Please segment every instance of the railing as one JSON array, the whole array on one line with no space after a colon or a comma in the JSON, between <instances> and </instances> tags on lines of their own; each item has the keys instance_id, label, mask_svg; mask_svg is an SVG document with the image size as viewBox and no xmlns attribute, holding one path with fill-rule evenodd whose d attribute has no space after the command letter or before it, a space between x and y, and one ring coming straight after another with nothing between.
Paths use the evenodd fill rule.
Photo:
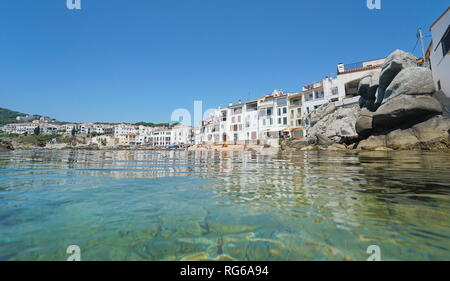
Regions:
<instances>
[{"instance_id":1,"label":"railing","mask_svg":"<svg viewBox=\"0 0 450 281\"><path fill-rule=\"evenodd\" d=\"M345 71L361 68L363 67L363 62L355 62L357 63L345 64L344 65L344 71Z\"/></svg>"}]
</instances>

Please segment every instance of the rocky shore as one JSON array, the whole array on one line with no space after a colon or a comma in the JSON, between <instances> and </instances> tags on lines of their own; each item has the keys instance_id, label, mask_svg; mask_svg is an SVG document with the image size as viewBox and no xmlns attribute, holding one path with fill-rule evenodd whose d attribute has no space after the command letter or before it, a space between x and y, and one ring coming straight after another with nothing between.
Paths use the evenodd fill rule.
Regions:
<instances>
[{"instance_id":1,"label":"rocky shore","mask_svg":"<svg viewBox=\"0 0 450 281\"><path fill-rule=\"evenodd\" d=\"M188 151L207 151L228 152L242 152L246 151L251 152L278 152L279 148L260 145L229 145L225 146L219 145L194 145L190 147L189 146Z\"/></svg>"},{"instance_id":2,"label":"rocky shore","mask_svg":"<svg viewBox=\"0 0 450 281\"><path fill-rule=\"evenodd\" d=\"M442 92L436 91L430 69L417 65L417 58L410 54L400 50L397 50L388 56L384 64L380 70L375 70L369 75L361 80L358 87L359 103L346 107L339 107L334 103L330 103L319 108L310 114L309 118L311 127L308 131L308 138L298 142L288 142L281 148L286 151L309 150L342 150L347 149L370 150L429 150L450 151L450 121L449 117L450 107L450 100Z\"/></svg>"},{"instance_id":3,"label":"rocky shore","mask_svg":"<svg viewBox=\"0 0 450 281\"><path fill-rule=\"evenodd\" d=\"M14 147L12 143L8 141L2 140L0 138L0 151L10 151L14 150Z\"/></svg>"}]
</instances>

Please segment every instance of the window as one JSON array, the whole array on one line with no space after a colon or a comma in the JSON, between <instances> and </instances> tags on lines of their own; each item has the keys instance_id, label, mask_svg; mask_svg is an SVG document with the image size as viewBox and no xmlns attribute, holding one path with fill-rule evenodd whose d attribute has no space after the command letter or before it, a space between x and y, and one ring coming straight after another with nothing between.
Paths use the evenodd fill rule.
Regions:
<instances>
[{"instance_id":1,"label":"window","mask_svg":"<svg viewBox=\"0 0 450 281\"><path fill-rule=\"evenodd\" d=\"M442 39L441 44L442 44L443 54L444 58L449 52L450 54L450 25Z\"/></svg>"},{"instance_id":2,"label":"window","mask_svg":"<svg viewBox=\"0 0 450 281\"><path fill-rule=\"evenodd\" d=\"M278 124L281 124L281 118L278 118Z\"/></svg>"},{"instance_id":3,"label":"window","mask_svg":"<svg viewBox=\"0 0 450 281\"><path fill-rule=\"evenodd\" d=\"M287 108L285 106L283 109L283 114L286 114L287 112Z\"/></svg>"},{"instance_id":4,"label":"window","mask_svg":"<svg viewBox=\"0 0 450 281\"><path fill-rule=\"evenodd\" d=\"M332 95L335 96L333 95L338 95L338 88L336 87L332 89Z\"/></svg>"},{"instance_id":5,"label":"window","mask_svg":"<svg viewBox=\"0 0 450 281\"><path fill-rule=\"evenodd\" d=\"M315 93L315 99L320 99L324 97L324 92L322 91L318 91L316 92Z\"/></svg>"},{"instance_id":6,"label":"window","mask_svg":"<svg viewBox=\"0 0 450 281\"><path fill-rule=\"evenodd\" d=\"M287 117L284 117L283 120L283 125L287 125L288 121L287 122Z\"/></svg>"}]
</instances>

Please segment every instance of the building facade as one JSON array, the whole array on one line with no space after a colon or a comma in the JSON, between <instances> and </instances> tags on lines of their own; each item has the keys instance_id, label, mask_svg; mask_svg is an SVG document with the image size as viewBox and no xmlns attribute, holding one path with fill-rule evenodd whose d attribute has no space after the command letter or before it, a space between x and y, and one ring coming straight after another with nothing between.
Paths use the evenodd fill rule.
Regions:
<instances>
[{"instance_id":1,"label":"building facade","mask_svg":"<svg viewBox=\"0 0 450 281\"><path fill-rule=\"evenodd\" d=\"M436 21L430 28L432 39L429 50L429 56L431 68L436 89L442 91L448 97L450 97L450 6Z\"/></svg>"}]
</instances>

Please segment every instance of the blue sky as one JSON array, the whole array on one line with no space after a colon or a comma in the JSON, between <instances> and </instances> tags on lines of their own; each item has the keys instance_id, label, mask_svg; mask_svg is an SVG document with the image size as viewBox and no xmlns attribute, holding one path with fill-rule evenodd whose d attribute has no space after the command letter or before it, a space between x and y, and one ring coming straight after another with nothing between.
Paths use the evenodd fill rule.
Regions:
<instances>
[{"instance_id":1,"label":"blue sky","mask_svg":"<svg viewBox=\"0 0 450 281\"><path fill-rule=\"evenodd\" d=\"M398 48L411 52L415 44L417 27L423 27L428 35L428 28L449 5L448 0L418 0L412 1L382 0L382 10L368 10L365 0L316 0L312 1L284 0L82 0L82 10L76 11L66 9L66 0L3 0L0 11L0 106L23 112L49 115L60 120L74 121L133 122L141 121L156 122L169 121L171 112L178 107L193 111L193 100L203 100L205 109L241 99L254 98L269 93L275 88L290 92L299 91L302 85L321 80L325 76L336 71L336 64L383 57ZM414 54L421 54L418 46Z\"/></svg>"}]
</instances>

